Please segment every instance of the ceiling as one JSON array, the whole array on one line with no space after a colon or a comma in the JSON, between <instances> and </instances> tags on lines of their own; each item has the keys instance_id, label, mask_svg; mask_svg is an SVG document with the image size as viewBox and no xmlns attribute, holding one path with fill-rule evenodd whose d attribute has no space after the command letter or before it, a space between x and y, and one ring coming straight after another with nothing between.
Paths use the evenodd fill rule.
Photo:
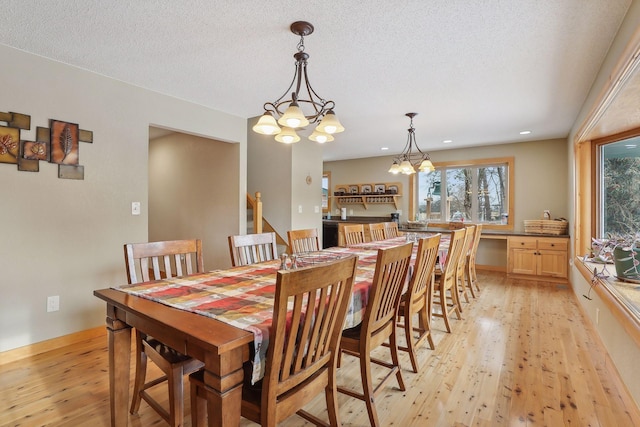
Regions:
<instances>
[{"instance_id":1,"label":"ceiling","mask_svg":"<svg viewBox=\"0 0 640 427\"><path fill-rule=\"evenodd\" d=\"M295 47L300 39L289 31L290 23L303 19L315 25L315 32L305 38L310 82L319 95L336 102L336 113L347 130L324 147L324 160L334 160L396 154L405 146L409 122L405 112L419 112L414 121L417 142L424 152L480 145L567 137L622 20L632 0L408 0L404 1L270 0L251 2L244 0L121 0L108 2L96 0L60 0L52 3L33 0L3 0L0 18L0 43L161 93L247 118L261 115L263 102L275 100L285 91L293 76ZM518 134L530 129L531 135Z\"/></svg>"}]
</instances>

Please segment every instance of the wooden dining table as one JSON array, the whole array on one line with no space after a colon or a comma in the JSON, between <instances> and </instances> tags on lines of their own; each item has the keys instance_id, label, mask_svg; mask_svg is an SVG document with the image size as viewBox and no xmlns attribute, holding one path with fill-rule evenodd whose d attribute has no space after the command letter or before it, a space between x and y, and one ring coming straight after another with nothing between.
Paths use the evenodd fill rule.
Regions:
<instances>
[{"instance_id":1,"label":"wooden dining table","mask_svg":"<svg viewBox=\"0 0 640 427\"><path fill-rule=\"evenodd\" d=\"M181 352L202 361L204 365L209 426L237 426L240 420L244 362L251 361L253 366L252 383L264 376L264 364L273 309L276 273L280 268L280 260L203 273L93 291L95 296L105 301L107 305L106 323L108 334L111 426L127 426L130 378L131 328L136 328ZM297 256L296 264L301 267L329 261L352 255L358 255L358 263L351 301L344 328L355 326L361 322L375 268L377 249L402 244L406 239L402 237L350 247L337 247Z\"/></svg>"}]
</instances>

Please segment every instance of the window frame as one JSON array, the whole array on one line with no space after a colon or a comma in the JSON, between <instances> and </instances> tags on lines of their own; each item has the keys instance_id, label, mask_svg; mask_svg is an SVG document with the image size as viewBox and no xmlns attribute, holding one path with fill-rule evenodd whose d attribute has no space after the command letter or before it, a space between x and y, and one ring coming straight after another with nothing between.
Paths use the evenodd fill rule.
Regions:
<instances>
[{"instance_id":1,"label":"window frame","mask_svg":"<svg viewBox=\"0 0 640 427\"><path fill-rule=\"evenodd\" d=\"M467 167L474 168L489 167L503 164L507 166L507 187L507 213L508 215L506 224L482 223L484 229L488 229L506 231L513 231L515 221L514 217L515 195L515 157L501 157L494 158L463 160L436 162L432 162L436 170L441 170L449 168L463 168ZM414 218L418 211L419 199L418 173L415 173L410 180L410 193L412 196L409 202L409 212L410 218ZM446 226L451 221L447 221L441 223ZM430 224L435 224L431 220Z\"/></svg>"}]
</instances>

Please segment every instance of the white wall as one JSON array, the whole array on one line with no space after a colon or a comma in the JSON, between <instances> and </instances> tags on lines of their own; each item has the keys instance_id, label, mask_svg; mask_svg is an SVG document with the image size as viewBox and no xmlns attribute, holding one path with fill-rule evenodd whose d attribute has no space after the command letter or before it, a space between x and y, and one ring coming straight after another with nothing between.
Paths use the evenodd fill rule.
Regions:
<instances>
[{"instance_id":1,"label":"white wall","mask_svg":"<svg viewBox=\"0 0 640 427\"><path fill-rule=\"evenodd\" d=\"M227 236L238 233L239 219L237 213L239 202L238 181L230 178L230 165L237 165L239 156L239 144L231 144L181 133L174 133L149 141L149 241L200 238L203 244L203 255L205 270L232 267L227 242Z\"/></svg>"},{"instance_id":2,"label":"white wall","mask_svg":"<svg viewBox=\"0 0 640 427\"><path fill-rule=\"evenodd\" d=\"M568 179L566 140L562 139L482 146L477 147L430 151L430 157L434 163L464 160L474 160L504 157L515 157L515 194L514 229L520 231L524 229L523 223L524 219L540 219L543 209L549 209L554 217L568 217L569 211L568 193L562 188ZM370 158L328 162L324 163L324 169L331 172L331 195L338 184L399 181L403 186L403 195L401 199L401 221L406 221L413 218L408 218L409 194L409 180L406 175L392 175L388 170L392 162L392 157L376 157ZM378 207L372 206L367 209L357 205L353 205L354 216L378 216L387 215L395 210L391 205Z\"/></svg>"},{"instance_id":3,"label":"white wall","mask_svg":"<svg viewBox=\"0 0 640 427\"><path fill-rule=\"evenodd\" d=\"M57 178L57 166L41 161L39 173L20 172L15 165L0 164L0 272L2 297L0 301L0 352L104 324L105 304L92 295L93 290L121 284L126 281L122 246L126 241L147 241L148 131L150 124L240 144L238 163L229 167L228 180L238 191L238 206L234 207L240 229L244 224L244 208L246 187L246 120L129 85L0 45L3 65L0 69L0 80L3 84L0 111L25 113L31 116L31 130L20 133L22 139L34 139L36 126L48 126L48 118L78 123L80 128L93 131L94 144L80 143L80 162L85 168L85 180L65 180ZM60 312L46 313L46 298L52 295L60 295ZM131 216L131 201L142 201L142 216Z\"/></svg>"}]
</instances>

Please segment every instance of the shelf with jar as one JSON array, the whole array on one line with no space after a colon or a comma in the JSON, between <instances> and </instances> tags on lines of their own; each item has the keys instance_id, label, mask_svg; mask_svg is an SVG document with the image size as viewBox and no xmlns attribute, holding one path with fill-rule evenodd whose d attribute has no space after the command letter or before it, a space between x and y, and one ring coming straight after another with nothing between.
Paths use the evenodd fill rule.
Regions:
<instances>
[{"instance_id":1,"label":"shelf with jar","mask_svg":"<svg viewBox=\"0 0 640 427\"><path fill-rule=\"evenodd\" d=\"M393 204L399 210L399 199L401 195L402 184L398 182L391 183L378 183L372 184L368 183L360 184L335 185L335 190L332 197L338 205L352 205L354 204L363 205L365 209L368 209L368 205Z\"/></svg>"}]
</instances>

